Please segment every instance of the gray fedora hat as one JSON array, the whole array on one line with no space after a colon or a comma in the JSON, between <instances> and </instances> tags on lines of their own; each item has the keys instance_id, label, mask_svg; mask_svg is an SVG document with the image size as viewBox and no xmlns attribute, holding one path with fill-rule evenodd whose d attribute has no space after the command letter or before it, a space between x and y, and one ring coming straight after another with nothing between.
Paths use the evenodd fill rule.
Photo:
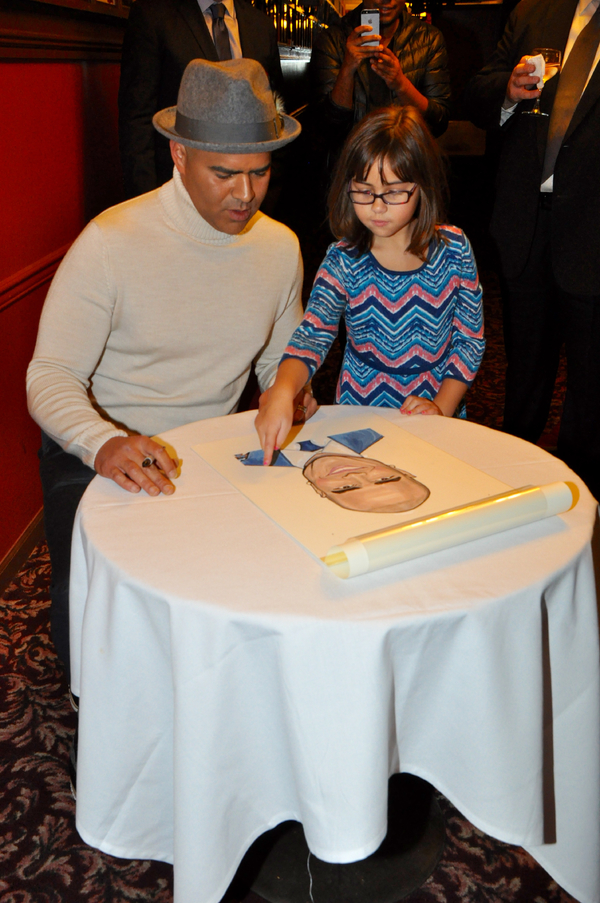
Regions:
<instances>
[{"instance_id":1,"label":"gray fedora hat","mask_svg":"<svg viewBox=\"0 0 600 903\"><path fill-rule=\"evenodd\" d=\"M177 106L161 110L153 116L154 127L167 138L193 148L224 153L242 154L276 150L293 140L300 134L301 126L293 117L278 112L265 70L258 62L250 59L233 59L216 63L196 58L187 65L179 89Z\"/></svg>"}]
</instances>

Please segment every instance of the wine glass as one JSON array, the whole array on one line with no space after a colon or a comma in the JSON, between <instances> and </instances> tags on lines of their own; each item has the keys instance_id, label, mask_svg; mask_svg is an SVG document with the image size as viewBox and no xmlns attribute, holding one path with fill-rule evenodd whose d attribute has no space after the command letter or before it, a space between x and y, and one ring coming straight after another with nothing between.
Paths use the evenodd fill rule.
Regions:
<instances>
[{"instance_id":1,"label":"wine glass","mask_svg":"<svg viewBox=\"0 0 600 903\"><path fill-rule=\"evenodd\" d=\"M542 78L542 83L535 86L541 91L545 83L551 78L558 74L561 68L562 54L560 50L551 48L534 48L530 56L542 55L545 62L545 69ZM541 94L536 100L532 109L528 111L523 112L528 115L545 116L550 115L541 111L540 106Z\"/></svg>"}]
</instances>

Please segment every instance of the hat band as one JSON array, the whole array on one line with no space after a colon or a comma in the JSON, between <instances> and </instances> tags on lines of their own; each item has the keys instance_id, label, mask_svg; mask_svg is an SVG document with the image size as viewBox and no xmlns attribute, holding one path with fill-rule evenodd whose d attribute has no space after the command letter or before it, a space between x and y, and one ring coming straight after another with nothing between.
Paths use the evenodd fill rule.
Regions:
<instances>
[{"instance_id":1,"label":"hat band","mask_svg":"<svg viewBox=\"0 0 600 903\"><path fill-rule=\"evenodd\" d=\"M225 123L193 119L186 116L178 110L176 114L175 128L178 134L184 138L211 144L246 144L273 140L279 137L278 121L280 117L276 114L276 118L263 122L239 122Z\"/></svg>"}]
</instances>

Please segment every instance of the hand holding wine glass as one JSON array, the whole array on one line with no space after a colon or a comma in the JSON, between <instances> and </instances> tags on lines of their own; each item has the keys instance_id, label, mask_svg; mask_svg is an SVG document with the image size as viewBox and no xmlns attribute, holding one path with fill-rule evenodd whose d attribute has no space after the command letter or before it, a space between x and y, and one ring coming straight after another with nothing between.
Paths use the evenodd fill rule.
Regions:
<instances>
[{"instance_id":1,"label":"hand holding wine glass","mask_svg":"<svg viewBox=\"0 0 600 903\"><path fill-rule=\"evenodd\" d=\"M559 73L562 59L562 54L560 50L552 48L534 48L530 57L542 56L545 66L542 76L542 83L535 86L540 92L547 81ZM541 93L536 100L533 108L528 111L524 111L526 115L547 116L550 115L541 111L540 106Z\"/></svg>"}]
</instances>

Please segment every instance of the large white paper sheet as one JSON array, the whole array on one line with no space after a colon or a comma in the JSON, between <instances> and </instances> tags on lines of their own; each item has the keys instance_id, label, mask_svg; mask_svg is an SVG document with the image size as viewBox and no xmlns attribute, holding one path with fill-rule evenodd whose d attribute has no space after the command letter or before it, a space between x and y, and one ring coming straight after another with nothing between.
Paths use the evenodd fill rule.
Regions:
<instances>
[{"instance_id":1,"label":"large white paper sheet","mask_svg":"<svg viewBox=\"0 0 600 903\"><path fill-rule=\"evenodd\" d=\"M511 487L466 463L365 409L343 418L315 420L291 431L282 452L294 442L309 440L316 445L326 445L331 434L371 429L383 436L365 451L362 456L380 461L412 475L429 489L430 494L426 501L416 507L401 513L378 513L348 510L317 494L298 467L274 467L246 466L235 456L260 448L256 431L239 437L196 445L193 450L206 461L288 533L316 557L322 558L333 545L344 542L347 538L459 506L506 491Z\"/></svg>"}]
</instances>

